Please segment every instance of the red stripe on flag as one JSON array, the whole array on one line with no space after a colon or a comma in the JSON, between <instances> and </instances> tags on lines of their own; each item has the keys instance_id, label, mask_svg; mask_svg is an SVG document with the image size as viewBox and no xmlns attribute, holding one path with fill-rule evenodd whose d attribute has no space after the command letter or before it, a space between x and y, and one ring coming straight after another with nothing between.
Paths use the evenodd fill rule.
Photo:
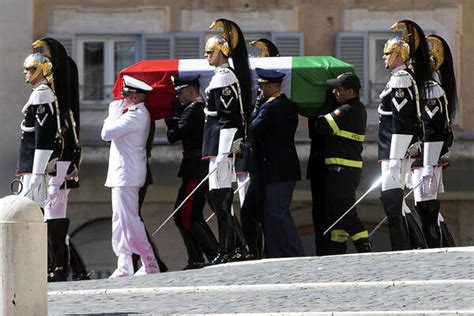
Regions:
<instances>
[{"instance_id":1,"label":"red stripe on flag","mask_svg":"<svg viewBox=\"0 0 474 316\"><path fill-rule=\"evenodd\" d=\"M149 111L152 120L157 120L163 118L171 117L172 113L172 103L175 98L175 93L171 78L172 75L177 76L178 72L179 60L144 60L128 67L121 71L116 81L113 91L113 95L115 99L120 99L123 85L122 80L123 75L129 75L148 84L153 87L153 90L149 93L145 102L145 105Z\"/></svg>"}]
</instances>

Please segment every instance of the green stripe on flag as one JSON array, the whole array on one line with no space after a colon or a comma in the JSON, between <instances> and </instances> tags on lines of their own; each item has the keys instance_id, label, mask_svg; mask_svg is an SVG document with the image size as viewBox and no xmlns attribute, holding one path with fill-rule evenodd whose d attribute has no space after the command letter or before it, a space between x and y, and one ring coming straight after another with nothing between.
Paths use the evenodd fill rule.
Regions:
<instances>
[{"instance_id":1,"label":"green stripe on flag","mask_svg":"<svg viewBox=\"0 0 474 316\"><path fill-rule=\"evenodd\" d=\"M307 117L321 114L320 112L324 104L327 88L326 80L334 78L345 72L355 72L353 65L346 63L331 56L303 56L301 57L293 57L292 62L291 87L291 98L298 106L300 114Z\"/></svg>"}]
</instances>

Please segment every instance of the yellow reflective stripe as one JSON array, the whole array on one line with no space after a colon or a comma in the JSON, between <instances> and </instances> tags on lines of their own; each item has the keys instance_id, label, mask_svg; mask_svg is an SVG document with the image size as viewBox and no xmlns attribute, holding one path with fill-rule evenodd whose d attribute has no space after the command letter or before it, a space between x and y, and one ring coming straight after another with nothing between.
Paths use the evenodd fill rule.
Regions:
<instances>
[{"instance_id":1,"label":"yellow reflective stripe","mask_svg":"<svg viewBox=\"0 0 474 316\"><path fill-rule=\"evenodd\" d=\"M344 242L348 239L349 235L345 230L340 229L336 229L331 231L331 240L337 242Z\"/></svg>"},{"instance_id":2,"label":"yellow reflective stripe","mask_svg":"<svg viewBox=\"0 0 474 316\"><path fill-rule=\"evenodd\" d=\"M343 130L340 130L331 113L329 113L324 116L333 131L334 134L341 137L350 139L356 141L363 142L365 139L365 135L358 134Z\"/></svg>"},{"instance_id":3,"label":"yellow reflective stripe","mask_svg":"<svg viewBox=\"0 0 474 316\"><path fill-rule=\"evenodd\" d=\"M362 135L358 134L343 130L339 130L338 132L335 132L335 135L353 140L355 141L362 142L365 140L365 135Z\"/></svg>"},{"instance_id":4,"label":"yellow reflective stripe","mask_svg":"<svg viewBox=\"0 0 474 316\"><path fill-rule=\"evenodd\" d=\"M367 230L360 232L350 237L354 241L358 240L362 238L368 238L369 236L368 231Z\"/></svg>"},{"instance_id":5,"label":"yellow reflective stripe","mask_svg":"<svg viewBox=\"0 0 474 316\"><path fill-rule=\"evenodd\" d=\"M334 158L325 158L325 164L330 165L330 164L334 164L351 167L358 168L362 168L363 163L362 161L358 161L340 158L332 157Z\"/></svg>"},{"instance_id":6,"label":"yellow reflective stripe","mask_svg":"<svg viewBox=\"0 0 474 316\"><path fill-rule=\"evenodd\" d=\"M328 123L332 129L334 133L336 133L340 130L336 122L335 122L333 117L332 117L331 113L329 113L324 116Z\"/></svg>"}]
</instances>

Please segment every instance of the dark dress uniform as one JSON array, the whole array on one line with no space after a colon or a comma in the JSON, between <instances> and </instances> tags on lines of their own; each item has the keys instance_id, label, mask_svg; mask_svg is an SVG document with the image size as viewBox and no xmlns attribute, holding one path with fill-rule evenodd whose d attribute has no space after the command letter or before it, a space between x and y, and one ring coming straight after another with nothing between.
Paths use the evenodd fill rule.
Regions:
<instances>
[{"instance_id":1,"label":"dark dress uniform","mask_svg":"<svg viewBox=\"0 0 474 316\"><path fill-rule=\"evenodd\" d=\"M330 224L334 222L355 203L355 192L359 184L361 175L363 143L365 138L367 115L365 107L357 97L347 101L332 112L318 117L314 126L316 134L324 136L323 150L324 162L326 167L325 182L325 204L326 218ZM371 251L368 234L357 214L356 209L353 209L334 226L331 231L331 254L342 254L346 252L346 242L349 236L359 252Z\"/></svg>"},{"instance_id":2,"label":"dark dress uniform","mask_svg":"<svg viewBox=\"0 0 474 316\"><path fill-rule=\"evenodd\" d=\"M452 144L453 136L452 131L450 126L448 102L445 92L438 82L430 80L427 84L427 98L423 99L422 116L424 126L423 145L422 157L414 163L412 183L417 183L422 182L422 184L416 188L414 193L415 207L420 217L424 236L428 247L430 248L455 246L454 240L440 212L440 203L436 196L443 185L442 182L442 174L443 168L447 168L448 162L445 158L449 156L448 152ZM430 177L424 178L425 175L430 175Z\"/></svg>"},{"instance_id":3,"label":"dark dress uniform","mask_svg":"<svg viewBox=\"0 0 474 316\"><path fill-rule=\"evenodd\" d=\"M327 89L325 105L318 114L308 118L308 134L311 140L309 158L308 156L307 172L306 176L310 181L312 201L312 217L315 237L316 255L321 256L331 254L330 234L323 235L324 231L331 225L330 221L327 217L325 198L326 194L326 185L324 180L327 176L327 169L324 160L324 140L325 136L317 134L314 128L315 123L319 115L332 111L339 105L331 89Z\"/></svg>"},{"instance_id":4,"label":"dark dress uniform","mask_svg":"<svg viewBox=\"0 0 474 316\"><path fill-rule=\"evenodd\" d=\"M261 164L263 166L264 194L264 230L266 258L279 257L304 256L304 251L292 217L290 213L290 206L296 181L301 179L300 165L294 141L295 133L298 123L298 113L296 104L291 101L282 93L271 97L253 114L251 124L251 132L254 138L262 143ZM262 72L257 68L258 77L274 78L279 74L269 70Z\"/></svg>"},{"instance_id":5,"label":"dark dress uniform","mask_svg":"<svg viewBox=\"0 0 474 316\"><path fill-rule=\"evenodd\" d=\"M409 162L403 159L407 156L418 155L417 150L413 151L414 145L418 142L421 129L421 123L418 116L419 106L416 101L418 92L412 73L406 66L402 65L392 71L392 76L380 96L382 100L378 110L379 114L379 128L378 157L382 164L382 186L381 199L387 216L392 250L404 250L412 248L425 248L425 243L422 237L418 238L418 226L408 208L404 208L404 195L403 190L405 177L404 173L408 171L409 166L403 166L400 178L393 180L386 165L391 158L391 147L395 147L392 143L397 136L411 138L409 148L397 159L402 159L402 163Z\"/></svg>"},{"instance_id":6,"label":"dark dress uniform","mask_svg":"<svg viewBox=\"0 0 474 316\"><path fill-rule=\"evenodd\" d=\"M19 157L16 175L19 176L32 173L35 155L35 150L48 150L53 151L57 150L57 126L58 121L56 107L56 99L53 92L44 80L33 87L33 91L28 101L22 110L24 118L21 124L21 137ZM55 158L53 154L50 159Z\"/></svg>"},{"instance_id":7,"label":"dark dress uniform","mask_svg":"<svg viewBox=\"0 0 474 316\"><path fill-rule=\"evenodd\" d=\"M232 142L244 136L244 128L241 111L241 96L239 92L239 83L238 79L228 64L222 64L215 69L214 74L206 90L207 101L204 111L205 115L203 135L202 157L209 160L209 173L218 168L209 178L209 191L205 194L212 209L217 216L219 235L219 254L214 263L221 263L230 260L240 260L241 254L247 246L237 218L231 214L233 195L232 182L236 181L233 167L233 160L231 156L227 158L227 164L220 164L216 162L219 155L229 155Z\"/></svg>"},{"instance_id":8,"label":"dark dress uniform","mask_svg":"<svg viewBox=\"0 0 474 316\"><path fill-rule=\"evenodd\" d=\"M242 226L242 230L249 247L249 252L254 258L258 259L262 258L264 254L263 243L263 217L264 191L265 185L264 181L262 149L262 145L261 140L257 139L250 133L249 138L250 147L249 148L248 169L250 180L244 201L241 208L240 215ZM267 101L260 93L254 106L254 111L258 113L259 107Z\"/></svg>"},{"instance_id":9,"label":"dark dress uniform","mask_svg":"<svg viewBox=\"0 0 474 316\"><path fill-rule=\"evenodd\" d=\"M166 121L168 127L167 136L170 143L181 141L183 149L183 157L178 174L178 177L182 178L182 184L179 190L175 206L176 209L187 196L191 193L207 174L208 166L208 162L201 159L202 157L202 149L204 118L204 111L205 104L201 97L198 97L189 104L185 106L180 115ZM218 244L210 228L205 221L203 217L203 210L205 203L205 194L208 190L207 180L185 203L174 216L175 224L179 229L183 239L188 255L188 268L193 268L202 267L204 263L203 251L210 262L217 256Z\"/></svg>"}]
</instances>

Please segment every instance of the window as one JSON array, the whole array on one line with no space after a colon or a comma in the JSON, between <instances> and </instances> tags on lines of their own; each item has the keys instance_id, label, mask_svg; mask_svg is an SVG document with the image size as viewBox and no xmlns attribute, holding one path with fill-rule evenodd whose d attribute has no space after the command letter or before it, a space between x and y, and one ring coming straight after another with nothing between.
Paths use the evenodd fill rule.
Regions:
<instances>
[{"instance_id":1,"label":"window","mask_svg":"<svg viewBox=\"0 0 474 316\"><path fill-rule=\"evenodd\" d=\"M139 37L129 36L77 36L77 60L79 71L79 77L81 101L84 103L100 103L109 101L111 98L111 92L117 76L121 70L137 62L140 58L140 52Z\"/></svg>"},{"instance_id":2,"label":"window","mask_svg":"<svg viewBox=\"0 0 474 316\"><path fill-rule=\"evenodd\" d=\"M387 82L390 78L390 71L384 67L384 63L382 59L384 46L387 40L394 37L394 33L369 33L369 65L368 63L369 70L369 89L370 105L377 105L380 101L379 95L383 90Z\"/></svg>"}]
</instances>

